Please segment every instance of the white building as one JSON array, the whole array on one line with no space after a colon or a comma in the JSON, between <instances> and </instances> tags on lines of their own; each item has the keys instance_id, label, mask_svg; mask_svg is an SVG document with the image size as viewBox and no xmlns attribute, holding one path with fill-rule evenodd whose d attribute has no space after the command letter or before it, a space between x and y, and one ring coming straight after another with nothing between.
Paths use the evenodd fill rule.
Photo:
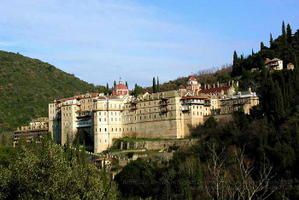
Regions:
<instances>
[{"instance_id":1,"label":"white building","mask_svg":"<svg viewBox=\"0 0 299 200\"><path fill-rule=\"evenodd\" d=\"M267 67L270 70L275 70L275 71L279 70L283 70L283 60L281 60L277 58L272 59L272 60L268 58L267 58L265 62L266 69Z\"/></svg>"}]
</instances>

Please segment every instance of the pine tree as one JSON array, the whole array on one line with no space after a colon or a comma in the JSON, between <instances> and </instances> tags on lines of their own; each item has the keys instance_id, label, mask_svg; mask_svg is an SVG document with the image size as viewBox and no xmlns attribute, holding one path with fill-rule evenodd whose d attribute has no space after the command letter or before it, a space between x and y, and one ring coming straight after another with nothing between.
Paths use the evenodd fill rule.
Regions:
<instances>
[{"instance_id":1,"label":"pine tree","mask_svg":"<svg viewBox=\"0 0 299 200\"><path fill-rule=\"evenodd\" d=\"M156 85L157 92L160 92L160 88L159 77L157 77L157 87Z\"/></svg>"},{"instance_id":2,"label":"pine tree","mask_svg":"<svg viewBox=\"0 0 299 200\"><path fill-rule=\"evenodd\" d=\"M292 30L290 24L287 24L287 28L286 31L287 37L286 35L287 38L287 40L290 44L292 40Z\"/></svg>"},{"instance_id":3,"label":"pine tree","mask_svg":"<svg viewBox=\"0 0 299 200\"><path fill-rule=\"evenodd\" d=\"M156 89L157 89L156 85L156 81L155 77L153 77L153 81L152 88L153 93L156 93Z\"/></svg>"}]
</instances>

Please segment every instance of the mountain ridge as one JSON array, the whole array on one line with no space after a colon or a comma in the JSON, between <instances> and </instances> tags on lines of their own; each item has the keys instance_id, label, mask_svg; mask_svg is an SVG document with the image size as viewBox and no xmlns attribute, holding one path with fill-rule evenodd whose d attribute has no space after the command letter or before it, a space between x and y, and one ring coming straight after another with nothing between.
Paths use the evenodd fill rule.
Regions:
<instances>
[{"instance_id":1,"label":"mountain ridge","mask_svg":"<svg viewBox=\"0 0 299 200\"><path fill-rule=\"evenodd\" d=\"M7 131L11 131L20 125L28 122L33 118L43 116L47 116L47 104L54 99L86 92L92 92L97 90L97 87L78 78L71 74L67 73L48 63L16 53L0 50L0 132Z\"/></svg>"}]
</instances>

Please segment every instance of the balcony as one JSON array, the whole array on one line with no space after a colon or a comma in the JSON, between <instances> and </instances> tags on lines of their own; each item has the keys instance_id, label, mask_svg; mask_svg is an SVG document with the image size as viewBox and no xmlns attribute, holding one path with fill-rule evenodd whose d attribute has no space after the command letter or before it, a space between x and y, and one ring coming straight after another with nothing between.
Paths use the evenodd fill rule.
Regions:
<instances>
[{"instance_id":1,"label":"balcony","mask_svg":"<svg viewBox=\"0 0 299 200\"><path fill-rule=\"evenodd\" d=\"M167 106L169 102L168 103L168 99L164 98L163 97L159 103L161 108L162 107L166 107Z\"/></svg>"},{"instance_id":2,"label":"balcony","mask_svg":"<svg viewBox=\"0 0 299 200\"><path fill-rule=\"evenodd\" d=\"M90 119L88 120L81 120L77 121L77 128L80 128L91 127L92 123L92 120Z\"/></svg>"},{"instance_id":3,"label":"balcony","mask_svg":"<svg viewBox=\"0 0 299 200\"><path fill-rule=\"evenodd\" d=\"M190 112L190 106L186 105L182 105L181 107L181 111L184 112Z\"/></svg>"},{"instance_id":4,"label":"balcony","mask_svg":"<svg viewBox=\"0 0 299 200\"><path fill-rule=\"evenodd\" d=\"M136 102L132 102L130 105L130 111L134 111L137 110L137 103Z\"/></svg>"},{"instance_id":5,"label":"balcony","mask_svg":"<svg viewBox=\"0 0 299 200\"><path fill-rule=\"evenodd\" d=\"M77 118L79 119L80 118L87 118L91 117L92 113L89 111L85 111L87 112L78 112Z\"/></svg>"},{"instance_id":6,"label":"balcony","mask_svg":"<svg viewBox=\"0 0 299 200\"><path fill-rule=\"evenodd\" d=\"M160 114L164 114L168 112L168 108L166 107L161 107L160 110Z\"/></svg>"}]
</instances>

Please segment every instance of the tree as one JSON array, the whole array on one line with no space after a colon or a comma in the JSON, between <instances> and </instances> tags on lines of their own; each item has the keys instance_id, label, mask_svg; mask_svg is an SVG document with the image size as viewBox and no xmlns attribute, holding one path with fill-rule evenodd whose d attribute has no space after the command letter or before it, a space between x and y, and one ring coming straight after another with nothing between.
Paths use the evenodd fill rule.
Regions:
<instances>
[{"instance_id":1,"label":"tree","mask_svg":"<svg viewBox=\"0 0 299 200\"><path fill-rule=\"evenodd\" d=\"M157 87L156 85L157 92L160 92L160 88L159 77L157 77Z\"/></svg>"},{"instance_id":2,"label":"tree","mask_svg":"<svg viewBox=\"0 0 299 200\"><path fill-rule=\"evenodd\" d=\"M237 64L238 60L238 56L236 51L234 51L233 56L233 65L235 66Z\"/></svg>"},{"instance_id":3,"label":"tree","mask_svg":"<svg viewBox=\"0 0 299 200\"><path fill-rule=\"evenodd\" d=\"M261 42L260 45L260 50L261 50L265 49L265 46L263 42Z\"/></svg>"},{"instance_id":4,"label":"tree","mask_svg":"<svg viewBox=\"0 0 299 200\"><path fill-rule=\"evenodd\" d=\"M116 81L114 79L114 83L113 86L115 90L117 83L116 85Z\"/></svg>"},{"instance_id":5,"label":"tree","mask_svg":"<svg viewBox=\"0 0 299 200\"><path fill-rule=\"evenodd\" d=\"M153 81L152 88L153 93L156 93L157 91L156 81L155 77L153 77Z\"/></svg>"},{"instance_id":6,"label":"tree","mask_svg":"<svg viewBox=\"0 0 299 200\"><path fill-rule=\"evenodd\" d=\"M146 197L154 196L155 194L156 187L158 186L158 183L155 178L156 176L155 171L152 165L148 162L147 162L140 159L137 160L129 163L120 173L116 175L115 180L118 184L119 188L121 192L124 197L135 197L139 196L143 198L148 198Z\"/></svg>"},{"instance_id":7,"label":"tree","mask_svg":"<svg viewBox=\"0 0 299 200\"><path fill-rule=\"evenodd\" d=\"M106 94L110 93L109 92L109 85L110 84L106 83Z\"/></svg>"},{"instance_id":8,"label":"tree","mask_svg":"<svg viewBox=\"0 0 299 200\"><path fill-rule=\"evenodd\" d=\"M143 90L144 89L140 86L136 84L135 83L134 89L132 93L132 96L133 94L136 98L139 94L142 94Z\"/></svg>"},{"instance_id":9,"label":"tree","mask_svg":"<svg viewBox=\"0 0 299 200\"><path fill-rule=\"evenodd\" d=\"M126 80L125 84L128 89L128 84Z\"/></svg>"},{"instance_id":10,"label":"tree","mask_svg":"<svg viewBox=\"0 0 299 200\"><path fill-rule=\"evenodd\" d=\"M0 198L3 199L116 199L117 192L114 185L105 172L98 170L94 165L89 163L83 158L86 154L85 152L68 148L64 149L62 147L55 144L50 139L46 139L37 144L33 143L19 146L15 149L16 154L7 167L0 165Z\"/></svg>"},{"instance_id":11,"label":"tree","mask_svg":"<svg viewBox=\"0 0 299 200\"><path fill-rule=\"evenodd\" d=\"M233 61L232 72L232 76L238 76L242 74L242 66L240 64L240 60L242 59L239 59L236 51L234 51L233 56Z\"/></svg>"},{"instance_id":12,"label":"tree","mask_svg":"<svg viewBox=\"0 0 299 200\"><path fill-rule=\"evenodd\" d=\"M272 33L270 33L270 48L273 48L273 40Z\"/></svg>"},{"instance_id":13,"label":"tree","mask_svg":"<svg viewBox=\"0 0 299 200\"><path fill-rule=\"evenodd\" d=\"M286 35L288 43L291 43L292 41L292 30L290 24L287 24L286 33Z\"/></svg>"},{"instance_id":14,"label":"tree","mask_svg":"<svg viewBox=\"0 0 299 200\"><path fill-rule=\"evenodd\" d=\"M283 20L282 25L282 34L283 38L286 38L286 32L285 23Z\"/></svg>"},{"instance_id":15,"label":"tree","mask_svg":"<svg viewBox=\"0 0 299 200\"><path fill-rule=\"evenodd\" d=\"M208 195L211 199L223 200L230 199L239 199L237 200L246 199L251 200L256 199L260 199L262 200L269 199L271 195L275 192L277 188L271 187L270 182L273 179L272 172L273 167L264 161L258 172L254 179L253 177L256 169L253 164L249 159L245 157L244 151L235 150L231 159L227 154L224 147L218 153L215 143L212 144L208 144L208 148L210 159L208 160L206 177L205 182L205 190Z\"/></svg>"}]
</instances>

